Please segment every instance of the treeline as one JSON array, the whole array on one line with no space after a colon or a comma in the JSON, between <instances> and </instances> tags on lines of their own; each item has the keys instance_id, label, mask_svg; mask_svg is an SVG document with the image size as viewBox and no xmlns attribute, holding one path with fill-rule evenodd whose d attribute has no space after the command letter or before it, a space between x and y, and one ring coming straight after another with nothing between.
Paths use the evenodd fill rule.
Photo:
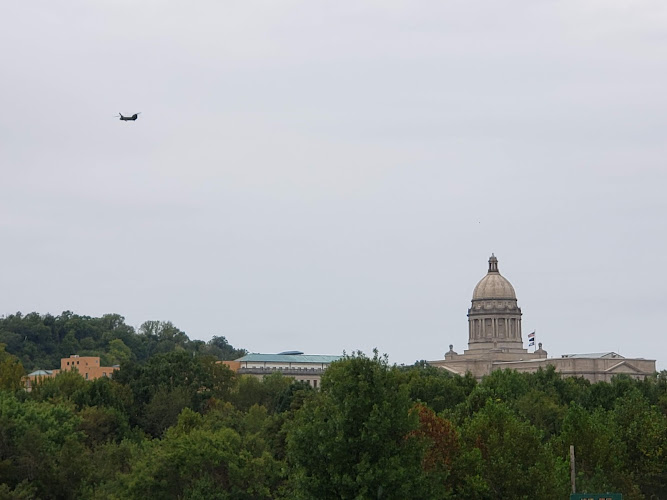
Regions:
<instances>
[{"instance_id":1,"label":"treeline","mask_svg":"<svg viewBox=\"0 0 667 500\"><path fill-rule=\"evenodd\" d=\"M153 355L182 349L188 353L213 356L221 360L237 359L247 353L242 349L234 349L223 336L215 336L208 342L193 340L170 322L160 321L145 321L136 332L134 327L127 325L123 317L117 314L107 314L98 318L79 315L66 311L57 316L34 313L23 315L19 312L0 319L0 343L6 344L6 351L17 356L26 370L59 368L61 359L77 353L82 356L100 356L102 366L110 366L128 361L145 361Z\"/></svg>"},{"instance_id":2,"label":"treeline","mask_svg":"<svg viewBox=\"0 0 667 500\"><path fill-rule=\"evenodd\" d=\"M126 361L111 379L86 380L71 371L46 380L29 394L16 385L16 373L22 372L18 358L0 350L0 499L275 499L564 499L569 495L569 445L576 445L578 491L620 491L627 500L664 498L667 486L667 371L640 382L619 376L610 383L591 384L580 378L561 379L552 369L529 375L499 370L478 384L473 378L454 376L421 362L409 367L390 366L385 357L356 354L333 363L323 376L319 391L275 373L262 379L237 375L210 357L179 350L153 355L144 362Z\"/></svg>"}]
</instances>

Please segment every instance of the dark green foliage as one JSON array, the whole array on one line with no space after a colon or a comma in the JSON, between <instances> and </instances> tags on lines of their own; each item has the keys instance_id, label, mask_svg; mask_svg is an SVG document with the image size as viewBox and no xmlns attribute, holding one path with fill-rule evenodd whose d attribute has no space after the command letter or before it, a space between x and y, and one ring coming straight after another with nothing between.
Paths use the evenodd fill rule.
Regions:
<instances>
[{"instance_id":1,"label":"dark green foliage","mask_svg":"<svg viewBox=\"0 0 667 500\"><path fill-rule=\"evenodd\" d=\"M0 391L0 477L4 486L4 494L9 495L12 490L23 495L30 488L41 498L77 498L75 493L81 477L86 474L87 463L83 459L85 450L83 433L78 430L81 420L72 409L64 405L58 405L28 401L22 402L10 393Z\"/></svg>"},{"instance_id":2,"label":"dark green foliage","mask_svg":"<svg viewBox=\"0 0 667 500\"><path fill-rule=\"evenodd\" d=\"M306 399L314 395L315 391L309 383L301 381L294 381L281 392L277 396L275 400L275 411L279 413L296 410L300 408Z\"/></svg>"},{"instance_id":3,"label":"dark green foliage","mask_svg":"<svg viewBox=\"0 0 667 500\"><path fill-rule=\"evenodd\" d=\"M211 430L197 428L184 432L168 432L162 440L151 442L131 464L131 472L121 479L122 497L130 499L160 498L164 499L197 498L241 499L272 499L271 488L265 483L272 482L279 473L278 468L269 453L252 454L244 450L243 441L240 435L231 429Z\"/></svg>"},{"instance_id":4,"label":"dark green foliage","mask_svg":"<svg viewBox=\"0 0 667 500\"><path fill-rule=\"evenodd\" d=\"M632 485L638 485L642 493L648 498L656 497L665 492L665 486L667 482L667 450L664 446L667 442L667 420L655 406L650 405L649 400L640 392L642 385L638 389L628 392L624 398L618 398L612 413L616 428L619 432L618 439L623 443L624 459L624 467L623 474L627 474Z\"/></svg>"},{"instance_id":5,"label":"dark green foliage","mask_svg":"<svg viewBox=\"0 0 667 500\"><path fill-rule=\"evenodd\" d=\"M280 464L272 456L264 438L264 431L267 414L257 406L245 415L237 415L240 431L220 425L215 414L201 415L188 409L183 410L175 426L169 429L161 440L154 440L144 446L130 459L128 471L113 482L117 497L132 499L159 498L170 499L249 499L258 500L275 498L283 480Z\"/></svg>"},{"instance_id":6,"label":"dark green foliage","mask_svg":"<svg viewBox=\"0 0 667 500\"><path fill-rule=\"evenodd\" d=\"M579 486L582 491L614 491L620 488L625 482L623 476L623 445L618 438L616 426L611 414L603 409L598 408L591 412L577 404L573 404L566 413L562 426L562 432L556 441L560 446L560 454L565 455L571 444L575 446L577 465L577 478Z\"/></svg>"},{"instance_id":7,"label":"dark green foliage","mask_svg":"<svg viewBox=\"0 0 667 500\"><path fill-rule=\"evenodd\" d=\"M235 349L229 344L224 336L213 336L209 342L201 346L198 350L203 354L212 356L220 360L234 360L244 356L248 352L244 349Z\"/></svg>"},{"instance_id":8,"label":"dark green foliage","mask_svg":"<svg viewBox=\"0 0 667 500\"><path fill-rule=\"evenodd\" d=\"M279 405L283 406L288 403L284 399L289 397L289 393L294 391L303 387L303 383L297 383L295 389L290 389L294 384L292 379L284 376L280 373L275 373L260 379L252 375L248 375L240 377L235 391L231 394L230 399L239 410L246 411L254 405L263 405L272 412L278 411Z\"/></svg>"},{"instance_id":9,"label":"dark green foliage","mask_svg":"<svg viewBox=\"0 0 667 500\"><path fill-rule=\"evenodd\" d=\"M145 322L137 333L116 314L91 319L66 312L59 316L15 315L0 320L0 364L0 499L88 498L114 500L123 498L234 499L477 499L566 498L569 490L569 447L574 444L577 458L577 484L580 491L620 491L628 500L662 498L667 487L667 371L641 381L619 376L610 383L590 383L582 379L560 377L551 367L533 374L498 371L478 383L471 377L457 377L421 362L409 367L389 366L386 357L357 354L332 364L324 375L319 390L276 373L266 377L239 376L215 360L243 355L219 336L208 342L192 341L170 322ZM53 368L74 348L78 354L101 355L104 364L121 364L113 378L88 381L70 371L36 385L29 394L18 387L23 368Z\"/></svg>"},{"instance_id":10,"label":"dark green foliage","mask_svg":"<svg viewBox=\"0 0 667 500\"><path fill-rule=\"evenodd\" d=\"M493 498L531 499L536 498L563 498L567 493L567 481L559 480L557 460L547 447L543 446L541 432L536 428L518 417L506 404L496 401L490 401L464 425L462 431L463 439L469 449L475 448L479 450L482 462L480 470L481 479L486 483L486 489L491 492ZM536 483L535 478L540 478ZM462 496L466 491L461 491Z\"/></svg>"},{"instance_id":11,"label":"dark green foliage","mask_svg":"<svg viewBox=\"0 0 667 500\"><path fill-rule=\"evenodd\" d=\"M88 391L89 387L88 382L75 371L65 371L52 378L47 378L43 379L37 384L35 384L30 394L30 398L37 401L60 400L70 400L75 397L79 398Z\"/></svg>"},{"instance_id":12,"label":"dark green foliage","mask_svg":"<svg viewBox=\"0 0 667 500\"><path fill-rule=\"evenodd\" d=\"M131 435L129 423L127 415L115 408L107 407L90 406L83 409L78 413L81 419L78 429L84 433L86 444L91 448L109 442L120 442L122 439Z\"/></svg>"},{"instance_id":13,"label":"dark green foliage","mask_svg":"<svg viewBox=\"0 0 667 500\"><path fill-rule=\"evenodd\" d=\"M24 374L24 369L17 357L6 352L5 345L0 343L0 390L11 391L18 391L23 387L22 378Z\"/></svg>"},{"instance_id":14,"label":"dark green foliage","mask_svg":"<svg viewBox=\"0 0 667 500\"><path fill-rule=\"evenodd\" d=\"M32 500L36 498L37 488L25 479L14 488L12 488L7 484L0 484L0 500Z\"/></svg>"},{"instance_id":15,"label":"dark green foliage","mask_svg":"<svg viewBox=\"0 0 667 500\"><path fill-rule=\"evenodd\" d=\"M184 351L174 351L153 356L145 364L127 363L114 375L114 382L128 386L132 394L133 405L131 413L131 423L138 424L153 436L159 436L169 427L176 423L177 417L184 408L190 408L200 412L210 398L225 398L229 396L235 376L227 366L217 363L211 358L196 357Z\"/></svg>"},{"instance_id":16,"label":"dark green foliage","mask_svg":"<svg viewBox=\"0 0 667 500\"><path fill-rule=\"evenodd\" d=\"M107 314L98 318L77 315L66 310L58 316L16 313L0 319L0 343L5 344L7 352L16 355L28 372L38 369L54 369L60 367L60 359L75 354L101 357L102 365L107 366L133 361L144 362L153 355L180 350L222 360L237 359L245 354L246 350L233 348L223 336L215 336L208 342L192 340L170 322L158 321L147 321L141 325L138 332L131 326L125 324L125 319L117 314Z\"/></svg>"},{"instance_id":17,"label":"dark green foliage","mask_svg":"<svg viewBox=\"0 0 667 500\"><path fill-rule=\"evenodd\" d=\"M421 473L424 448L418 439L409 437L410 432L417 429L419 423L416 413L411 412L412 404L407 386L402 384L400 370L388 366L386 358L381 358L376 354L371 360L361 354L333 363L322 378L321 393L309 400L297 412L288 432L288 460L291 466L291 480L294 498L313 499L397 498L425 498L433 492Z\"/></svg>"},{"instance_id":18,"label":"dark green foliage","mask_svg":"<svg viewBox=\"0 0 667 500\"><path fill-rule=\"evenodd\" d=\"M457 405L463 403L477 384L474 378L468 374L464 377L454 376L445 370L439 369L421 361L410 367L402 367L404 381L408 386L411 399L415 401L421 401L437 412L447 409L452 409Z\"/></svg>"}]
</instances>

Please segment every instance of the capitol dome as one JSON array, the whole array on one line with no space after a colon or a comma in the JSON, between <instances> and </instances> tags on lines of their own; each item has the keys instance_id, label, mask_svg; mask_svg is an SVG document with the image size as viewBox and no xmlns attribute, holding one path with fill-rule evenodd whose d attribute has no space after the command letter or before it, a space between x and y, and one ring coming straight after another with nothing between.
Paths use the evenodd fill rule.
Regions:
<instances>
[{"instance_id":1,"label":"capitol dome","mask_svg":"<svg viewBox=\"0 0 667 500\"><path fill-rule=\"evenodd\" d=\"M515 290L509 281L501 275L498 270L498 259L492 254L489 260L489 269L487 275L481 279L474 289L472 300L499 299L505 299L516 300Z\"/></svg>"},{"instance_id":2,"label":"capitol dome","mask_svg":"<svg viewBox=\"0 0 667 500\"><path fill-rule=\"evenodd\" d=\"M487 352L491 349L496 350L500 348L499 352L528 353L523 348L521 333L521 310L518 306L514 288L507 279L500 275L498 268L498 259L492 254L489 260L489 269L487 275L481 279L474 289L471 306L468 311L469 325L469 351Z\"/></svg>"}]
</instances>

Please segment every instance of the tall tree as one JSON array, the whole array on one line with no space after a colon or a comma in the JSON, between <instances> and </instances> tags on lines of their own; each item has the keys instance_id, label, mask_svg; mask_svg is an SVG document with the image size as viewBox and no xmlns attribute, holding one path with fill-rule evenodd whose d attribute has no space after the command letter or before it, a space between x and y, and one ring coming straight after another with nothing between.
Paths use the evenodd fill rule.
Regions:
<instances>
[{"instance_id":1,"label":"tall tree","mask_svg":"<svg viewBox=\"0 0 667 500\"><path fill-rule=\"evenodd\" d=\"M116 484L116 495L130 499L161 498L166 499L267 500L276 498L281 479L280 465L256 439L251 444L239 433L229 428L213 428L197 414L186 408L179 418L178 425L169 429L162 440L154 440L132 459L130 472L122 476Z\"/></svg>"},{"instance_id":2,"label":"tall tree","mask_svg":"<svg viewBox=\"0 0 667 500\"><path fill-rule=\"evenodd\" d=\"M5 344L0 343L0 390L15 391L22 389L22 378L24 374L24 369L21 363L17 357L10 354L5 351Z\"/></svg>"},{"instance_id":3,"label":"tall tree","mask_svg":"<svg viewBox=\"0 0 667 500\"><path fill-rule=\"evenodd\" d=\"M321 391L316 397L306 401L290 424L287 439L294 498L313 499L402 498L429 498L430 491L422 476L422 460L424 448L420 440L409 435L419 426L418 413L410 411L412 406L406 385L402 384L399 370L388 365L386 357L379 357L376 351L374 357L369 359L361 353L349 358L332 363L322 378Z\"/></svg>"},{"instance_id":4,"label":"tall tree","mask_svg":"<svg viewBox=\"0 0 667 500\"><path fill-rule=\"evenodd\" d=\"M462 434L467 447L479 449L483 462L482 475L492 494L491 498L503 499L507 498L531 500L535 498L556 499L563 498L567 493L567 483L563 471L563 461L558 461L549 447L543 445L541 433L533 426L517 417L506 404L497 400L491 400L464 425Z\"/></svg>"}]
</instances>

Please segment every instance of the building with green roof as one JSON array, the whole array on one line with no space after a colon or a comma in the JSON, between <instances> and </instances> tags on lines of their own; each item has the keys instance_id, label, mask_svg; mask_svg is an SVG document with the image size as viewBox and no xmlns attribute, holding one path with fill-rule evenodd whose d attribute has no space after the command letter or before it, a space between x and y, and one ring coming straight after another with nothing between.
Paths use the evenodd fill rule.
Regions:
<instances>
[{"instance_id":1,"label":"building with green roof","mask_svg":"<svg viewBox=\"0 0 667 500\"><path fill-rule=\"evenodd\" d=\"M297 351L288 351L275 354L250 353L232 362L238 373L261 377L275 373L280 373L286 376L292 377L296 380L303 381L316 388L320 385L321 376L331 363L340 359L344 356L326 355L310 355Z\"/></svg>"}]
</instances>

